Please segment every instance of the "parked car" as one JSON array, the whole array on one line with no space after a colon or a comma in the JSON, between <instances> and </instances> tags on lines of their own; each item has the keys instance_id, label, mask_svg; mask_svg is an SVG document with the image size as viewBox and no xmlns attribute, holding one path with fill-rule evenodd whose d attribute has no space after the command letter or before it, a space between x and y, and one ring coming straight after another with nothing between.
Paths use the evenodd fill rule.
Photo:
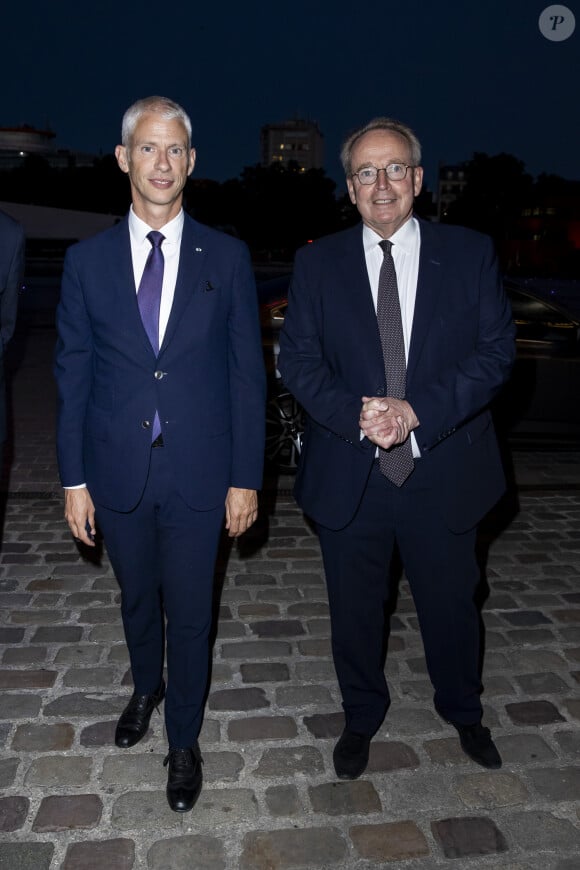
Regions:
<instances>
[{"instance_id":1,"label":"parked car","mask_svg":"<svg viewBox=\"0 0 580 870\"><path fill-rule=\"evenodd\" d=\"M517 447L542 444L580 446L580 282L552 282L541 280L506 279L504 285L511 303L516 329L517 358L511 377L494 404L494 413L499 430ZM284 321L290 276L286 274L258 284L262 325L263 344L269 383L266 442L266 461L283 473L295 471L301 448L304 420L302 408L284 386L277 367L279 333Z\"/></svg>"}]
</instances>

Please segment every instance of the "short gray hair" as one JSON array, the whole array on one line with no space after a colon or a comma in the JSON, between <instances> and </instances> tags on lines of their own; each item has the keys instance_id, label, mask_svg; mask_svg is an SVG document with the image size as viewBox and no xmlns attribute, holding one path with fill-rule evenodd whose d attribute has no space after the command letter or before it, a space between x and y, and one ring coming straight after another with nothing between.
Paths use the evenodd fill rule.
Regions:
<instances>
[{"instance_id":1,"label":"short gray hair","mask_svg":"<svg viewBox=\"0 0 580 870\"><path fill-rule=\"evenodd\" d=\"M386 117L378 117L373 119L365 125L352 131L343 143L340 155L342 164L347 178L352 176L352 152L356 143L362 136L371 131L378 130L397 133L403 137L408 143L412 165L419 166L421 162L421 147L420 142L411 128L399 121Z\"/></svg>"},{"instance_id":2,"label":"short gray hair","mask_svg":"<svg viewBox=\"0 0 580 870\"><path fill-rule=\"evenodd\" d=\"M178 119L183 123L188 137L188 148L191 147L192 126L189 116L179 104L168 98L161 96L150 96L137 101L126 110L122 122L122 143L125 147L129 146L137 124L143 115L153 113L160 115L163 119L168 120Z\"/></svg>"}]
</instances>

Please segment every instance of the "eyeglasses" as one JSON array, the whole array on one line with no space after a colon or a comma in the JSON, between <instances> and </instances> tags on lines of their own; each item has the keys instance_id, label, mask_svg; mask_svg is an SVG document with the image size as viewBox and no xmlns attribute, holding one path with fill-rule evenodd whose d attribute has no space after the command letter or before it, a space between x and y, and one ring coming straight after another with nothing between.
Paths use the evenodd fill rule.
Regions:
<instances>
[{"instance_id":1,"label":"eyeglasses","mask_svg":"<svg viewBox=\"0 0 580 870\"><path fill-rule=\"evenodd\" d=\"M380 171L384 171L389 180L394 181L401 181L405 179L409 168L413 169L417 167L408 164L398 163L392 163L385 167L377 169L373 166L365 167L357 172L352 173L352 175L358 177L360 183L364 185L370 185L376 182Z\"/></svg>"}]
</instances>

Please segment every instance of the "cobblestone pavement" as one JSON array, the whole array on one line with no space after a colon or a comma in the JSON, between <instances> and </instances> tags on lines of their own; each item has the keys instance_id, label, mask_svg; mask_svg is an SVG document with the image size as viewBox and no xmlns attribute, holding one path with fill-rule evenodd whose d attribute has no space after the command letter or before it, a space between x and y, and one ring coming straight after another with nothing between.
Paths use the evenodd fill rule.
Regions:
<instances>
[{"instance_id":1,"label":"cobblestone pavement","mask_svg":"<svg viewBox=\"0 0 580 870\"><path fill-rule=\"evenodd\" d=\"M332 749L343 722L330 652L328 612L318 542L291 498L288 478L265 490L259 526L241 546L223 550L217 580L222 589L211 686L201 740L206 784L194 812L177 816L166 805L163 718L154 713L150 735L135 748L121 752L112 743L114 724L131 690L118 605L118 589L105 555L93 564L83 557L65 529L53 447L54 391L49 374L53 333L41 329L29 337L14 378L15 444L0 565L0 870L117 870L140 867L149 870L276 870L280 868L422 868L486 868L496 870L579 870L580 860L580 453L519 453L514 460L518 492L489 521L482 536L490 593L485 603L485 721L492 729L505 762L501 771L485 772L462 755L453 731L434 714L414 608L406 583L402 580L390 638L387 668L394 704L373 744L368 772L357 782L338 782L333 774Z\"/></svg>"}]
</instances>

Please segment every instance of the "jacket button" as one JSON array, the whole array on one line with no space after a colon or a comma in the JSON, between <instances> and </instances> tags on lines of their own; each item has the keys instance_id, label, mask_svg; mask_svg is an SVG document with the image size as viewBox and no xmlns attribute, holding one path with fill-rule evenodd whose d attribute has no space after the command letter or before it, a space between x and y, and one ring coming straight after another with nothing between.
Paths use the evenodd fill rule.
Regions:
<instances>
[{"instance_id":1,"label":"jacket button","mask_svg":"<svg viewBox=\"0 0 580 870\"><path fill-rule=\"evenodd\" d=\"M150 421L146 420L143 420L141 424L142 428L147 429L149 429L151 425Z\"/></svg>"},{"instance_id":2,"label":"jacket button","mask_svg":"<svg viewBox=\"0 0 580 870\"><path fill-rule=\"evenodd\" d=\"M164 377L166 373L162 371L158 370L154 372L154 377L155 379L160 380Z\"/></svg>"}]
</instances>

